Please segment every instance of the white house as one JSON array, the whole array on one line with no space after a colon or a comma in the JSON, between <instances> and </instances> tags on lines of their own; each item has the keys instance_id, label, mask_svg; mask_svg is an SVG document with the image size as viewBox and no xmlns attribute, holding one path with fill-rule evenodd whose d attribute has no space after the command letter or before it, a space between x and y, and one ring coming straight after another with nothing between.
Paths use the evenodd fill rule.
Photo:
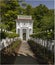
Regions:
<instances>
[{"instance_id":1,"label":"white house","mask_svg":"<svg viewBox=\"0 0 55 65\"><path fill-rule=\"evenodd\" d=\"M22 15L18 15L17 19L16 20L16 33L20 35L18 36L23 40L27 40L31 37L28 36L33 33L33 23L32 16Z\"/></svg>"}]
</instances>

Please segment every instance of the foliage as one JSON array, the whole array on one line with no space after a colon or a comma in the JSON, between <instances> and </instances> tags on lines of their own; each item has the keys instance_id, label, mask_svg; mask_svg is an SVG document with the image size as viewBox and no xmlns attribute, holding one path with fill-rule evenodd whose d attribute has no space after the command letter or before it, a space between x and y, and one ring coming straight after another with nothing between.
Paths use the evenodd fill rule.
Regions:
<instances>
[{"instance_id":1,"label":"foliage","mask_svg":"<svg viewBox=\"0 0 55 65\"><path fill-rule=\"evenodd\" d=\"M2 31L1 31L0 35L1 39L5 39L6 37L10 38L14 38L20 36L18 34L14 33L10 33Z\"/></svg>"},{"instance_id":2,"label":"foliage","mask_svg":"<svg viewBox=\"0 0 55 65\"><path fill-rule=\"evenodd\" d=\"M37 43L32 40L28 40L28 42L32 50L35 54L38 60L37 61L42 64L48 64L49 60L51 64L55 63L53 61L54 56L53 58L54 54L54 53L43 46Z\"/></svg>"},{"instance_id":3,"label":"foliage","mask_svg":"<svg viewBox=\"0 0 55 65\"><path fill-rule=\"evenodd\" d=\"M21 42L21 40L18 40L14 41L10 44L12 45L10 45L1 51L3 55L5 52L5 54L10 55L17 53L16 51L18 47L18 49L19 49Z\"/></svg>"},{"instance_id":4,"label":"foliage","mask_svg":"<svg viewBox=\"0 0 55 65\"><path fill-rule=\"evenodd\" d=\"M35 8L34 13L36 20L40 21L44 15L47 15L48 11L49 11L47 7L45 5L41 4L39 6Z\"/></svg>"},{"instance_id":5,"label":"foliage","mask_svg":"<svg viewBox=\"0 0 55 65\"><path fill-rule=\"evenodd\" d=\"M44 5L41 4L35 8L34 11L34 19L35 17L34 22L34 28L35 30L34 31L35 33L43 30L50 29L54 29L54 23L53 25L54 21L54 16L53 18L54 14L53 10L50 10Z\"/></svg>"},{"instance_id":6,"label":"foliage","mask_svg":"<svg viewBox=\"0 0 55 65\"><path fill-rule=\"evenodd\" d=\"M6 34L3 30L0 34L0 38L3 39L7 38L6 37Z\"/></svg>"},{"instance_id":7,"label":"foliage","mask_svg":"<svg viewBox=\"0 0 55 65\"><path fill-rule=\"evenodd\" d=\"M20 36L18 34L14 33L6 33L7 37L10 38L14 38Z\"/></svg>"},{"instance_id":8,"label":"foliage","mask_svg":"<svg viewBox=\"0 0 55 65\"><path fill-rule=\"evenodd\" d=\"M27 5L26 10L26 15L32 15L33 11L32 13L32 6L31 5Z\"/></svg>"},{"instance_id":9,"label":"foliage","mask_svg":"<svg viewBox=\"0 0 55 65\"><path fill-rule=\"evenodd\" d=\"M6 29L7 27L7 25L0 23L0 29Z\"/></svg>"},{"instance_id":10,"label":"foliage","mask_svg":"<svg viewBox=\"0 0 55 65\"><path fill-rule=\"evenodd\" d=\"M8 25L8 28L7 26L8 30L11 30L16 27L14 26L15 24L15 18L16 20L18 13L19 15L19 9L18 11L19 7L18 9L19 6L18 2L15 0L8 0L6 1L4 0L2 1L0 7L1 5L1 12L0 10L1 18L1 22L6 25ZM11 25L12 25L12 26L11 27Z\"/></svg>"},{"instance_id":11,"label":"foliage","mask_svg":"<svg viewBox=\"0 0 55 65\"><path fill-rule=\"evenodd\" d=\"M1 23L2 23L0 27L4 28L11 31L15 32L16 24L15 26L15 21L17 17L17 15L21 15L19 14L26 15L32 15L34 21L33 25L33 29L35 30L33 30L34 32L35 33L45 31L52 29L54 32L54 10L52 9L48 9L45 5L41 4L39 6L33 7L30 5L24 2L26 1L22 0L17 0L19 1L15 0L6 0L8 1L2 0L0 3L1 8L0 12L1 16ZM23 7L21 7L20 3L21 3ZM44 32L43 35L45 34ZM39 36L41 37L40 34ZM51 36L51 35L50 34L50 36Z\"/></svg>"},{"instance_id":12,"label":"foliage","mask_svg":"<svg viewBox=\"0 0 55 65\"><path fill-rule=\"evenodd\" d=\"M54 39L54 32L52 31L53 32L49 31L51 32L42 31L44 32L40 32L35 34L30 35L30 37L37 38L48 39Z\"/></svg>"},{"instance_id":13,"label":"foliage","mask_svg":"<svg viewBox=\"0 0 55 65\"><path fill-rule=\"evenodd\" d=\"M44 16L41 20L41 25L40 23L42 30L45 30L50 29L48 30L52 29L53 31L54 27L54 19L53 15L51 16Z\"/></svg>"}]
</instances>

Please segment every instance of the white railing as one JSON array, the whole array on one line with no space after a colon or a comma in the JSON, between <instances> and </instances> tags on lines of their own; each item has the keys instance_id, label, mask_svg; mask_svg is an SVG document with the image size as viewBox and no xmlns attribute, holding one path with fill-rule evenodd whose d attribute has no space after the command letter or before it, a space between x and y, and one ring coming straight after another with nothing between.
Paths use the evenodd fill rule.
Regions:
<instances>
[{"instance_id":1,"label":"white railing","mask_svg":"<svg viewBox=\"0 0 55 65\"><path fill-rule=\"evenodd\" d=\"M34 41L38 44L44 45L43 46L48 48L49 50L53 50L54 42L54 40L49 40L49 41L46 39L44 40L40 38L39 40L39 38L35 39L36 38L29 38Z\"/></svg>"},{"instance_id":2,"label":"white railing","mask_svg":"<svg viewBox=\"0 0 55 65\"><path fill-rule=\"evenodd\" d=\"M8 38L0 40L0 51L4 48L10 45L12 42L17 40L18 39L20 38L16 37L14 38Z\"/></svg>"},{"instance_id":3,"label":"white railing","mask_svg":"<svg viewBox=\"0 0 55 65\"><path fill-rule=\"evenodd\" d=\"M4 48L8 46L14 41L21 38L17 37L14 37L16 38L8 38L0 40L0 51ZM5 30L6 29L2 29L2 31L9 33L13 33L13 32ZM0 31L1 33L1 29L0 27Z\"/></svg>"}]
</instances>

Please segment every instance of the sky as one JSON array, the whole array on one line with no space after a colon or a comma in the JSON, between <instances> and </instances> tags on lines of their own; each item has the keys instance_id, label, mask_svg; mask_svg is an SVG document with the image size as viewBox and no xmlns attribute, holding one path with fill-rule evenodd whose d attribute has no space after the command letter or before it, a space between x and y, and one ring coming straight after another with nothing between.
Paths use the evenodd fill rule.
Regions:
<instances>
[{"instance_id":1,"label":"sky","mask_svg":"<svg viewBox=\"0 0 55 65\"><path fill-rule=\"evenodd\" d=\"M34 7L38 6L40 4L44 4L45 5L50 9L55 9L54 5L55 6L54 4L55 0L25 0L26 3L32 5Z\"/></svg>"}]
</instances>

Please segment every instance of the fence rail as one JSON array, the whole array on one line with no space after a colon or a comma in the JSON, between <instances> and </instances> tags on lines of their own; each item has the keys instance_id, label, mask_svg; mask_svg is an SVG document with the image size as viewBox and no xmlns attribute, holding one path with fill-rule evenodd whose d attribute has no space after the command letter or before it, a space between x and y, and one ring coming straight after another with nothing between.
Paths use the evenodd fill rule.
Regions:
<instances>
[{"instance_id":1,"label":"fence rail","mask_svg":"<svg viewBox=\"0 0 55 65\"><path fill-rule=\"evenodd\" d=\"M4 48L10 45L12 42L17 40L18 39L20 38L16 37L14 38L8 38L0 40L0 51Z\"/></svg>"},{"instance_id":2,"label":"fence rail","mask_svg":"<svg viewBox=\"0 0 55 65\"><path fill-rule=\"evenodd\" d=\"M54 48L54 40L48 40L46 39L44 40L40 38L41 39L37 38L37 39L31 37L30 39L37 43L42 45L43 46L49 48L47 49L52 51Z\"/></svg>"}]
</instances>

